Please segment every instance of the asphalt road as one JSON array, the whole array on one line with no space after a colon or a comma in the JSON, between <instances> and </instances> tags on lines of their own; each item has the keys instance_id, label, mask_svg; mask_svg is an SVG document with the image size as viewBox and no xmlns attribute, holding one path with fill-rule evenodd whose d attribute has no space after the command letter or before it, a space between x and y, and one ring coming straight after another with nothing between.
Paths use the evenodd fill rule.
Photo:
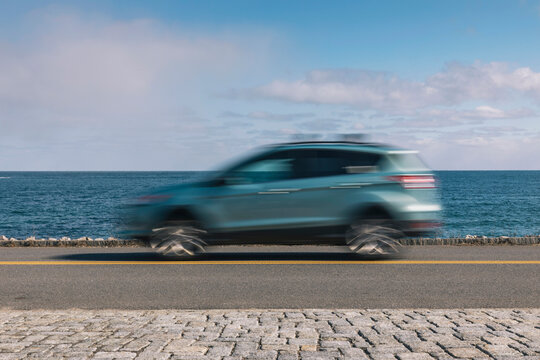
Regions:
<instances>
[{"instance_id":1,"label":"asphalt road","mask_svg":"<svg viewBox=\"0 0 540 360\"><path fill-rule=\"evenodd\" d=\"M234 248L228 249L216 248L198 262L180 263L165 262L147 249L133 248L0 248L0 307L20 309L112 308L119 309L205 309L292 308L521 308L540 307L540 246L427 246L411 247L406 255L397 261L379 262L360 261L340 248Z\"/></svg>"}]
</instances>

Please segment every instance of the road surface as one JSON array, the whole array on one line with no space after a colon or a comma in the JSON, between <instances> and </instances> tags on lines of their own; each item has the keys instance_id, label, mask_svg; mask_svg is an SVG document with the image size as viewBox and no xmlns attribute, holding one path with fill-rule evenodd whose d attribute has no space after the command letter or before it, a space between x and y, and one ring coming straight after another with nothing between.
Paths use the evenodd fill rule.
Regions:
<instances>
[{"instance_id":1,"label":"road surface","mask_svg":"<svg viewBox=\"0 0 540 360\"><path fill-rule=\"evenodd\" d=\"M363 261L338 248L315 247L293 248L288 247L216 248L199 261L185 263L164 261L147 248L0 248L0 307L19 309L64 309L68 308L99 309L199 309L372 308L540 308L540 246L411 246L406 255L396 261Z\"/></svg>"}]
</instances>

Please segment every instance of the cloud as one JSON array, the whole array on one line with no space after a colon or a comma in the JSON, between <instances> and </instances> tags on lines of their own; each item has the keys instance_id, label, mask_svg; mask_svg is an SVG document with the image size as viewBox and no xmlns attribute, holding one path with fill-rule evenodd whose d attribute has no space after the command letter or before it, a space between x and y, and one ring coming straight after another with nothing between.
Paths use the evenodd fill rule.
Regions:
<instances>
[{"instance_id":1,"label":"cloud","mask_svg":"<svg viewBox=\"0 0 540 360\"><path fill-rule=\"evenodd\" d=\"M529 117L536 116L536 114L533 110L525 108L516 109L508 110L504 110L485 105L483 106L479 106L472 110L457 111L453 116L456 117L468 119L482 120L499 119L516 119Z\"/></svg>"},{"instance_id":2,"label":"cloud","mask_svg":"<svg viewBox=\"0 0 540 360\"><path fill-rule=\"evenodd\" d=\"M273 34L259 28L246 34L232 28L221 31L193 29L149 19L114 20L95 14L66 13L54 6L44 11L36 10L27 16L17 35L0 32L0 168L18 170L99 170L200 169L239 151L237 135L229 126L216 130L220 124L214 118L213 94L257 75L272 58L268 55L273 43Z\"/></svg>"},{"instance_id":3,"label":"cloud","mask_svg":"<svg viewBox=\"0 0 540 360\"><path fill-rule=\"evenodd\" d=\"M393 73L350 69L315 70L298 79L271 81L262 86L233 91L232 95L241 98L276 99L284 102L340 105L331 107L313 106L268 105L256 111L242 110L220 112L215 109L230 108L223 97L211 96L231 87L247 86L275 71L273 57L277 52L271 35L249 32L191 30L149 19L116 20L88 15L60 13L57 8L52 12L34 14L18 35L0 33L0 165L2 169L26 170L203 169L208 165L262 143L291 140L289 136L307 131L328 132L366 131L373 135L373 139L421 149L437 164L451 163L455 169L463 162L469 162L468 150L479 164L497 163L490 149L510 167L527 169L537 156L539 138L528 134L537 129L536 112L526 107L531 100L538 105L540 100L540 74L527 67L518 67L503 63L450 63L440 71L420 80L407 79ZM521 118L524 130L516 125Z\"/></svg>"},{"instance_id":4,"label":"cloud","mask_svg":"<svg viewBox=\"0 0 540 360\"><path fill-rule=\"evenodd\" d=\"M280 122L311 119L310 120L301 122L296 124L297 129L303 129L301 130L295 130L295 132L310 131L329 131L338 130L347 122L343 120L332 118L315 118L316 114L308 112L296 113L277 113L265 111L255 111L247 113L241 113L229 111L225 111L220 114L220 118L229 118L242 119L259 120L276 121ZM271 132L271 134L281 136L289 130L282 130L277 132ZM265 133L266 137L269 133Z\"/></svg>"},{"instance_id":5,"label":"cloud","mask_svg":"<svg viewBox=\"0 0 540 360\"><path fill-rule=\"evenodd\" d=\"M241 36L222 36L192 33L151 20L145 19L122 21L83 18L79 15L54 13L33 17L36 23L24 36L25 41L0 39L0 125L3 135L21 134L26 135L36 128L38 132L84 125L107 128L116 124L123 127L143 124L150 126L163 123L195 120L193 116L184 117L185 109L193 99L200 99L205 89L231 78L238 71L243 71L253 59L251 50L245 45L250 40Z\"/></svg>"},{"instance_id":6,"label":"cloud","mask_svg":"<svg viewBox=\"0 0 540 360\"><path fill-rule=\"evenodd\" d=\"M540 74L527 67L511 68L508 64L499 62L485 63L478 62L468 65L455 62L447 64L443 70L428 77L423 81L415 81L401 78L395 74L365 70L345 69L313 70L302 79L290 81L284 80L276 80L262 86L242 91L236 91L232 95L260 98L267 98L298 103L331 104L351 105L364 109L391 111L401 111L434 106L454 106L476 101L502 101L514 97L526 97L540 102Z\"/></svg>"},{"instance_id":7,"label":"cloud","mask_svg":"<svg viewBox=\"0 0 540 360\"><path fill-rule=\"evenodd\" d=\"M451 127L455 126L481 124L489 120L497 120L520 119L536 116L536 114L532 109L522 108L506 110L484 105L469 109L436 108L428 109L420 109L409 112L405 112L399 117L389 124L385 126L389 128L394 127L431 128L435 130L442 127ZM385 117L387 114L374 115L379 117Z\"/></svg>"},{"instance_id":8,"label":"cloud","mask_svg":"<svg viewBox=\"0 0 540 360\"><path fill-rule=\"evenodd\" d=\"M243 118L257 120L282 121L289 121L298 119L302 119L314 117L316 115L313 113L276 113L265 111L255 111L247 113L241 113L229 111L226 111L222 113L221 112L220 117L225 118Z\"/></svg>"},{"instance_id":9,"label":"cloud","mask_svg":"<svg viewBox=\"0 0 540 360\"><path fill-rule=\"evenodd\" d=\"M301 123L299 126L300 128L305 129L309 131L319 131L328 132L337 131L341 129L341 128L346 122L342 120L329 118L319 118L315 119Z\"/></svg>"}]
</instances>

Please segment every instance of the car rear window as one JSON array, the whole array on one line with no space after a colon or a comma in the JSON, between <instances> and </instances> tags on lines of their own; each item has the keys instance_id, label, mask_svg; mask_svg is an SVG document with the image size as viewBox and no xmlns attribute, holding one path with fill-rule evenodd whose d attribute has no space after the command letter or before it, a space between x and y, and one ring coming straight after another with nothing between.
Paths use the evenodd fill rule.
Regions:
<instances>
[{"instance_id":1,"label":"car rear window","mask_svg":"<svg viewBox=\"0 0 540 360\"><path fill-rule=\"evenodd\" d=\"M400 152L398 153L389 153L388 158L394 166L401 170L416 171L420 170L421 171L430 169L428 167L421 159L416 152Z\"/></svg>"}]
</instances>

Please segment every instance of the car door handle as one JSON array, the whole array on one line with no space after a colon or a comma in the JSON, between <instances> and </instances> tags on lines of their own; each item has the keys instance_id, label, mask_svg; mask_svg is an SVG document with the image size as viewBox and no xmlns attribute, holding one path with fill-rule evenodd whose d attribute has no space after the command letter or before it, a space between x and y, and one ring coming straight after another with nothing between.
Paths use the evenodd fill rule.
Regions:
<instances>
[{"instance_id":1,"label":"car door handle","mask_svg":"<svg viewBox=\"0 0 540 360\"><path fill-rule=\"evenodd\" d=\"M368 186L373 185L372 183L343 183L335 186L332 186L329 188L334 189L355 188L360 188Z\"/></svg>"},{"instance_id":2,"label":"car door handle","mask_svg":"<svg viewBox=\"0 0 540 360\"><path fill-rule=\"evenodd\" d=\"M301 190L302 189L294 188L287 188L285 189L269 189L264 191L258 192L258 194L265 195L272 195L287 194Z\"/></svg>"}]
</instances>

